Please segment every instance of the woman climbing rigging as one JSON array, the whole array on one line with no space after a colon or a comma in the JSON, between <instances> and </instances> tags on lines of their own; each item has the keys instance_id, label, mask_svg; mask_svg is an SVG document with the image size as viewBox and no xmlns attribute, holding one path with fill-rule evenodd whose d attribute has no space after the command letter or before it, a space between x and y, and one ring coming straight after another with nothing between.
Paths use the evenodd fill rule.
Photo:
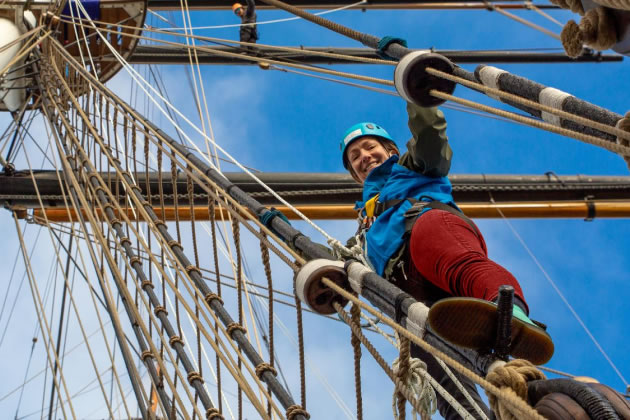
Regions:
<instances>
[{"instance_id":1,"label":"woman climbing rigging","mask_svg":"<svg viewBox=\"0 0 630 420\"><path fill-rule=\"evenodd\" d=\"M484 238L474 223L459 210L453 200L451 184L447 177L451 162L452 153L446 134L446 122L442 112L434 107L424 107L408 103L409 129L413 136L407 144L407 150L402 156L391 136L378 124L366 122L353 125L344 135L340 144L344 166L363 188L362 200L356 205L361 221L357 237L362 244L367 261L376 272L419 300L431 306L430 321L435 332L456 345L490 351L494 344L496 328L496 300L501 284L514 287L514 303L512 327L514 331L511 355L538 363L545 363L553 353L553 344L547 333L528 318L528 308L520 285L511 273L488 257ZM451 381L433 358L414 345L411 353L427 362L429 373L445 385ZM459 417L443 399L439 398L440 413L447 419ZM459 378L480 406L484 407L472 382ZM454 385L446 388L472 413L472 408Z\"/></svg>"}]
</instances>

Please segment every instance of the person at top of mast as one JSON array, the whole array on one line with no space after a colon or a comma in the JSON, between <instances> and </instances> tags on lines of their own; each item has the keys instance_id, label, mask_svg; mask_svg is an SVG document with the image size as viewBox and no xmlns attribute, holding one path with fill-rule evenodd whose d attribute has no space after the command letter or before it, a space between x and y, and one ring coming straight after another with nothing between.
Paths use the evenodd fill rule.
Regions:
<instances>
[{"instance_id":1,"label":"person at top of mast","mask_svg":"<svg viewBox=\"0 0 630 420\"><path fill-rule=\"evenodd\" d=\"M238 3L233 4L232 9L235 14L236 15L241 18L241 24L239 33L241 42L255 43L259 39L258 35L256 22L257 18L255 11L255 5L254 0L246 0L247 5L244 7L242 4Z\"/></svg>"},{"instance_id":2,"label":"person at top of mast","mask_svg":"<svg viewBox=\"0 0 630 420\"><path fill-rule=\"evenodd\" d=\"M508 285L514 287L513 342L510 355L541 364L553 355L553 344L548 334L529 319L528 308L521 286L509 271L488 258L485 240L475 224L461 212L453 200L451 183L447 177L453 156L446 133L446 123L443 113L437 107L422 107L408 102L409 127L413 137L406 143L407 151L402 155L392 137L378 124L370 122L357 123L345 131L340 144L343 165L363 188L362 199L356 203L360 224L355 240L361 244L367 261L373 270L432 309L440 308L437 325L431 322L432 329L445 339L457 345L482 350L493 349L496 330L496 304L499 286ZM412 356L424 359L430 374L445 386L451 394L462 396L431 355L412 344ZM438 395L438 407L445 418L454 419L460 416ZM460 376L461 381L481 407L485 407L472 382ZM475 413L465 398L456 397L470 413Z\"/></svg>"}]
</instances>

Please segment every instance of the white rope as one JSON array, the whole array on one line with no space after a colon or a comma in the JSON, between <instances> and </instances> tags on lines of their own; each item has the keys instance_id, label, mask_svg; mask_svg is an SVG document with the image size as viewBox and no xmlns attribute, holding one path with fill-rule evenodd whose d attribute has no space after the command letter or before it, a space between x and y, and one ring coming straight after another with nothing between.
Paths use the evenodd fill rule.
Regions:
<instances>
[{"instance_id":1,"label":"white rope","mask_svg":"<svg viewBox=\"0 0 630 420\"><path fill-rule=\"evenodd\" d=\"M464 388L459 379L455 376L450 367L445 364L442 360L432 355L438 363L447 374L452 381L483 420L489 420L485 413L474 400L468 391Z\"/></svg>"},{"instance_id":2,"label":"white rope","mask_svg":"<svg viewBox=\"0 0 630 420\"><path fill-rule=\"evenodd\" d=\"M435 391L429 382L424 379L428 376L426 363L420 359L409 357L409 367L407 377L403 380L404 384L408 389L416 398L422 411L431 417L437 410L437 401ZM394 390L392 400L392 408L395 420L400 417L397 408L397 399L398 391ZM399 370L400 362L398 356L392 363L392 370L396 376ZM400 343L398 333L395 334L397 346L400 350ZM416 411L414 406L412 412L414 420L416 419Z\"/></svg>"},{"instance_id":3,"label":"white rope","mask_svg":"<svg viewBox=\"0 0 630 420\"><path fill-rule=\"evenodd\" d=\"M292 18L287 18L244 24L237 24L217 25L211 26L189 27L181 27L162 29L168 31L194 30L215 29L232 28L237 27L272 24L303 19L300 17L290 17ZM352 4L340 7L335 9L327 10L313 14L317 16L328 14L359 6L368 2L367 0L362 0L362 1ZM167 22L163 17L154 12L150 12L160 17L161 19Z\"/></svg>"}]
</instances>

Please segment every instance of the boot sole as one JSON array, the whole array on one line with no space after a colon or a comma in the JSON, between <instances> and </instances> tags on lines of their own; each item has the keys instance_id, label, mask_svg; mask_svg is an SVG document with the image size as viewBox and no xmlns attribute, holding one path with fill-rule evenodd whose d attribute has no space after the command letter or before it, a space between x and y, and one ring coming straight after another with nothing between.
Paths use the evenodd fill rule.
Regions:
<instances>
[{"instance_id":1,"label":"boot sole","mask_svg":"<svg viewBox=\"0 0 630 420\"><path fill-rule=\"evenodd\" d=\"M494 347L497 333L497 307L489 302L481 299L456 297L440 300L431 306L428 317L429 324L435 333L449 342L462 347L488 351ZM543 364L550 360L554 352L554 346L550 337L543 329L527 323L513 317L511 326L512 330L510 356L525 359L537 365Z\"/></svg>"}]
</instances>

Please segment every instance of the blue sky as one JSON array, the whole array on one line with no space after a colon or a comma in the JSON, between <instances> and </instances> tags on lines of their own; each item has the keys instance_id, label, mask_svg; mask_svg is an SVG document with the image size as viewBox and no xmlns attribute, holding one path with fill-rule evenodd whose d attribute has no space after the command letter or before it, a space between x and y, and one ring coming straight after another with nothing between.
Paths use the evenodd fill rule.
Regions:
<instances>
[{"instance_id":1,"label":"blue sky","mask_svg":"<svg viewBox=\"0 0 630 420\"><path fill-rule=\"evenodd\" d=\"M625 379L614 371L506 222L497 219L477 221L486 239L491 257L509 269L521 282L533 317L547 324L556 345L556 354L547 366L566 372L593 377L623 392L630 374L625 304L630 296L628 242L630 223L627 219L565 220L509 220L510 223ZM409 137L404 102L396 97L278 71L264 71L255 66L206 66L202 70L216 141L243 164L267 172L342 172L337 141L348 126L360 121L374 121L386 128L402 147ZM628 175L624 160L610 152L544 131L446 109L449 140L454 151L451 174L542 174L550 170L560 175ZM560 42L493 12L483 11L384 11L341 11L328 16L333 20L377 36L391 35L407 39L410 48L458 49L462 50L560 48ZM616 63L501 65L496 66L548 86L552 86L618 113L626 113L630 80L627 62ZM353 384L348 329L307 313L307 354L353 409ZM334 46L360 46L355 42L303 20L260 26L260 43L277 45ZM34 325L28 295L23 295L23 313L8 331L16 334L11 345L0 345L0 371L12 369L12 383L0 385L2 395L22 381ZM385 418L390 412L391 388L366 354L364 374L366 418ZM161 71L174 104L197 122L186 80L187 66L162 66ZM309 383L309 410L318 417L346 418L325 393L311 369ZM5 241L0 261L6 267L13 263L18 245L12 219L7 211L0 220ZM194 26L236 23L235 17L229 12L193 12ZM356 66L337 66L338 70L392 79L393 66ZM343 240L355 231L354 221L318 223L333 236ZM532 11L515 12L558 33L561 29ZM110 84L127 100L130 79L122 73ZM505 108L505 106L458 86L454 94ZM290 344L278 350L287 354L283 367L285 374L297 371ZM236 39L237 28L200 32L205 35ZM153 116L155 123L168 129L167 121L138 101L138 110ZM258 11L259 22L287 16L284 12ZM273 273L287 281L291 276L276 259ZM316 242L326 240L300 221L294 225L310 233ZM567 11L548 12L562 22L574 17ZM42 251L39 255L44 273L49 267L50 255ZM253 278L259 283L265 282L260 269L252 268ZM253 259L258 247L253 241L245 253ZM16 400L9 400L3 411L15 412ZM395 354L381 343L390 363ZM280 309L291 323L293 315ZM230 165L223 165L223 170L236 170ZM0 328L5 328L6 317L1 319ZM290 385L296 386L295 378L289 378ZM16 276L21 276L19 263Z\"/></svg>"}]
</instances>

